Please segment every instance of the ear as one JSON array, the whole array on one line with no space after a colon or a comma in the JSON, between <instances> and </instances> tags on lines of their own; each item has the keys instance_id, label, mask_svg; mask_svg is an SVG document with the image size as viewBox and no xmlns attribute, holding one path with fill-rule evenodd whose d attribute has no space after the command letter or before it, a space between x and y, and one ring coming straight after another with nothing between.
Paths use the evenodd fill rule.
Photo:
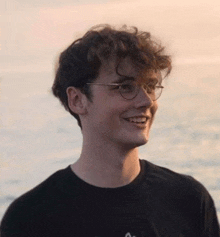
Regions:
<instances>
[{"instance_id":1,"label":"ear","mask_svg":"<svg viewBox=\"0 0 220 237\"><path fill-rule=\"evenodd\" d=\"M80 115L86 114L87 110L87 106L86 108L87 103L87 99L85 95L80 90L80 89L73 87L68 87L66 91L68 99L68 105L72 112L77 114Z\"/></svg>"}]
</instances>

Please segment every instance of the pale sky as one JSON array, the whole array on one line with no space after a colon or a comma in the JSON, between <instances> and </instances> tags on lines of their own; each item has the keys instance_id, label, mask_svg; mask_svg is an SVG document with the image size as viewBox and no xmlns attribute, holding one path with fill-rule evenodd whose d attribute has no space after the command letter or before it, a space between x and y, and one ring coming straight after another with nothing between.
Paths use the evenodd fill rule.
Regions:
<instances>
[{"instance_id":1,"label":"pale sky","mask_svg":"<svg viewBox=\"0 0 220 237\"><path fill-rule=\"evenodd\" d=\"M54 64L54 61L58 53L78 37L82 36L89 28L96 24L107 23L119 26L125 24L129 26L136 26L145 31L149 31L160 40L167 48L168 52L174 56L175 62L180 64L189 63L197 63L220 64L220 7L219 0L188 0L184 1L168 0L156 0L152 1L140 0L88 0L78 1L74 0L58 1L40 0L36 1L26 0L4 0L0 7L4 9L1 16L2 20L1 43L1 52L0 61L3 66L2 73L10 71L40 71L51 71Z\"/></svg>"}]
</instances>

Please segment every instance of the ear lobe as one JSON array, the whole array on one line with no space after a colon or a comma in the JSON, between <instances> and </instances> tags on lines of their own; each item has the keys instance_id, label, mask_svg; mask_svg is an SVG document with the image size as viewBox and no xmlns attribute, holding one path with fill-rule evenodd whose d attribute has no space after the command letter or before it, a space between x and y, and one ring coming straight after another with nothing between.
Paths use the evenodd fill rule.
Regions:
<instances>
[{"instance_id":1,"label":"ear lobe","mask_svg":"<svg viewBox=\"0 0 220 237\"><path fill-rule=\"evenodd\" d=\"M68 87L66 91L68 99L68 105L72 112L80 115L85 114L87 112L85 100L86 100L85 96L80 90L80 89L73 87Z\"/></svg>"}]
</instances>

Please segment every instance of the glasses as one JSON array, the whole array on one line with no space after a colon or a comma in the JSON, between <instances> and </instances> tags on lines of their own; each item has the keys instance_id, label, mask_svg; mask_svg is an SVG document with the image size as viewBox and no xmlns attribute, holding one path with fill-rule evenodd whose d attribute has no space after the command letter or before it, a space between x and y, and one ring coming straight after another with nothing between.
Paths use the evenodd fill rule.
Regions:
<instances>
[{"instance_id":1,"label":"glasses","mask_svg":"<svg viewBox=\"0 0 220 237\"><path fill-rule=\"evenodd\" d=\"M162 94L162 90L164 87L154 82L149 82L148 84L140 85L135 81L126 81L122 83L111 83L107 84L101 83L86 83L87 85L91 85L110 86L114 88L112 89L118 89L119 91L119 92L124 99L131 100L135 98L138 94L140 90L141 87L144 88L144 89L151 99L152 101L156 101L161 95Z\"/></svg>"}]
</instances>

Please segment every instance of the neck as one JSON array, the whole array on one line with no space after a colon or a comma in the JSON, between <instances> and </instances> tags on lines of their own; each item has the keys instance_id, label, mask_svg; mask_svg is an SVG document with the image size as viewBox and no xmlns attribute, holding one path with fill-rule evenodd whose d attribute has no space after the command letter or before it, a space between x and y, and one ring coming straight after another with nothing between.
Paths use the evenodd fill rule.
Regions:
<instances>
[{"instance_id":1,"label":"neck","mask_svg":"<svg viewBox=\"0 0 220 237\"><path fill-rule=\"evenodd\" d=\"M136 178L140 171L140 167L138 155L138 148L135 148L127 150L114 147L110 145L106 146L101 145L99 146L96 145L95 147L90 144L86 144L84 143L81 155L78 161L70 166L76 175L86 182L92 185L100 187L106 187L113 188L123 186L128 184Z\"/></svg>"}]
</instances>

